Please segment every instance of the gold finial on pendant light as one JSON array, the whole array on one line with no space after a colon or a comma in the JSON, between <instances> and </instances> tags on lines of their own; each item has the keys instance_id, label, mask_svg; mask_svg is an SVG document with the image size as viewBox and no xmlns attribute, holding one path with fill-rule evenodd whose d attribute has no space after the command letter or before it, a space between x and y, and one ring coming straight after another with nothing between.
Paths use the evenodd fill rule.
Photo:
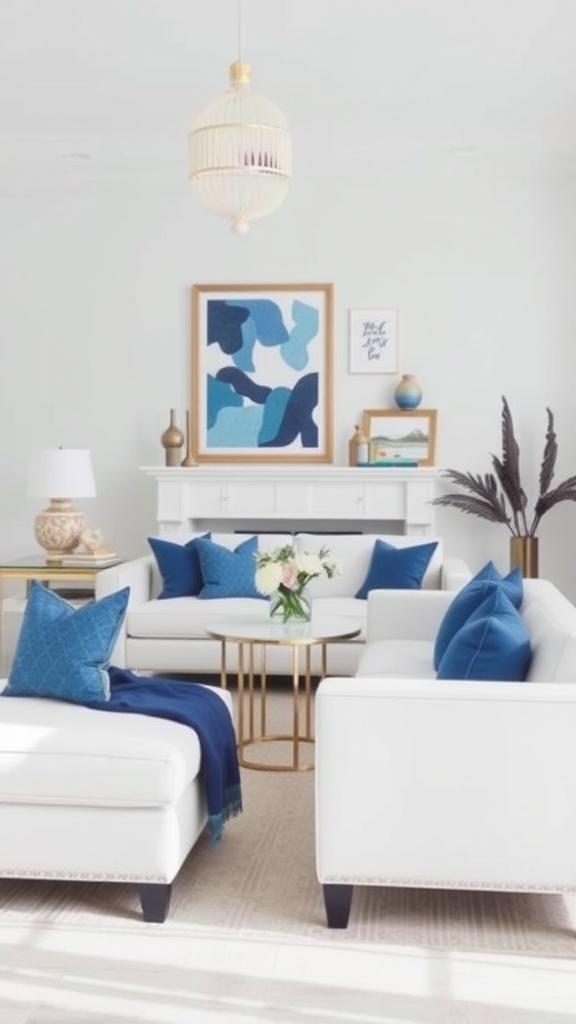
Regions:
<instances>
[{"instance_id":1,"label":"gold finial on pendant light","mask_svg":"<svg viewBox=\"0 0 576 1024\"><path fill-rule=\"evenodd\" d=\"M270 101L250 89L251 67L242 60L241 37L241 0L238 0L238 59L230 65L230 90L202 108L194 120L189 138L189 179L194 193L200 202L212 213L230 218L233 232L244 234L249 230L249 221L270 214L281 205L286 196L292 172L292 149L288 123L283 113Z\"/></svg>"}]
</instances>

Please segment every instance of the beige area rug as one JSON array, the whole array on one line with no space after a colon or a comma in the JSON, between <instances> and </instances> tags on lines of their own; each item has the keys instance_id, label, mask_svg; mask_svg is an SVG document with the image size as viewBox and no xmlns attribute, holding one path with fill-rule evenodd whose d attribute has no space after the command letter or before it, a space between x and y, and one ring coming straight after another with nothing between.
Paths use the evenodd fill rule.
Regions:
<instances>
[{"instance_id":1,"label":"beige area rug","mask_svg":"<svg viewBox=\"0 0 576 1024\"><path fill-rule=\"evenodd\" d=\"M219 929L240 935L336 944L356 943L427 950L576 957L576 899L550 895L480 893L465 891L355 888L350 925L344 932L326 929L321 887L316 879L314 856L314 773L279 773L243 769L244 813L227 823L221 846L214 851L204 835L192 852L174 884L169 919L162 925L143 925L136 890L128 884L0 881L0 923L115 928L154 928L180 935L200 929ZM255 759L278 757L283 744L265 744L253 748ZM286 696L277 694L274 699L276 716L286 709ZM272 726L281 724L273 717Z\"/></svg>"}]
</instances>

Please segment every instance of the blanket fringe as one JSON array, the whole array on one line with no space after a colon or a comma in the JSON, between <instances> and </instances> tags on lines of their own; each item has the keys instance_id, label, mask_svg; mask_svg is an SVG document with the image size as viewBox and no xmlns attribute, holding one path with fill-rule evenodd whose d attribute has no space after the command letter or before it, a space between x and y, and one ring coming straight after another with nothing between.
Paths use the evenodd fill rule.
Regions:
<instances>
[{"instance_id":1,"label":"blanket fringe","mask_svg":"<svg viewBox=\"0 0 576 1024\"><path fill-rule=\"evenodd\" d=\"M220 813L215 815L209 815L208 820L211 846L216 846L221 842L224 824L231 818L239 815L243 810L241 789L241 785L236 785L229 788L226 792L226 800L225 805Z\"/></svg>"}]
</instances>

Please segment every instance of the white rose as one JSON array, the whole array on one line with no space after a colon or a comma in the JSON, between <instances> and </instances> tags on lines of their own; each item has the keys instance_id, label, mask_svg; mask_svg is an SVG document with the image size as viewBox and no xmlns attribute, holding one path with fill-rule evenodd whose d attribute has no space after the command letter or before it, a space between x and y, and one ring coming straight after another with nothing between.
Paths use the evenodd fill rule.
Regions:
<instances>
[{"instance_id":1,"label":"white rose","mask_svg":"<svg viewBox=\"0 0 576 1024\"><path fill-rule=\"evenodd\" d=\"M281 563L269 562L257 568L255 575L255 585L258 592L265 595L269 595L275 592L278 588L282 580L282 568Z\"/></svg>"}]
</instances>

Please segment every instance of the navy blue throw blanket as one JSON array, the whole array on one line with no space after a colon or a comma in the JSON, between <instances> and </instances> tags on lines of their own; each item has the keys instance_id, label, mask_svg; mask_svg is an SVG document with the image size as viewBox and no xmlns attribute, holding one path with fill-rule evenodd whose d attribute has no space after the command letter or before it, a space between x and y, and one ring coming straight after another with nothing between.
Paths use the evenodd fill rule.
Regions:
<instances>
[{"instance_id":1,"label":"navy blue throw blanket","mask_svg":"<svg viewBox=\"0 0 576 1024\"><path fill-rule=\"evenodd\" d=\"M110 666L109 671L111 694L109 701L86 702L86 706L99 710L147 715L177 721L191 728L197 733L201 750L201 768L205 789L212 846L221 840L224 822L242 811L242 799L235 733L229 710L220 697L208 688L196 683L179 682L168 678L138 676L130 671Z\"/></svg>"}]
</instances>

